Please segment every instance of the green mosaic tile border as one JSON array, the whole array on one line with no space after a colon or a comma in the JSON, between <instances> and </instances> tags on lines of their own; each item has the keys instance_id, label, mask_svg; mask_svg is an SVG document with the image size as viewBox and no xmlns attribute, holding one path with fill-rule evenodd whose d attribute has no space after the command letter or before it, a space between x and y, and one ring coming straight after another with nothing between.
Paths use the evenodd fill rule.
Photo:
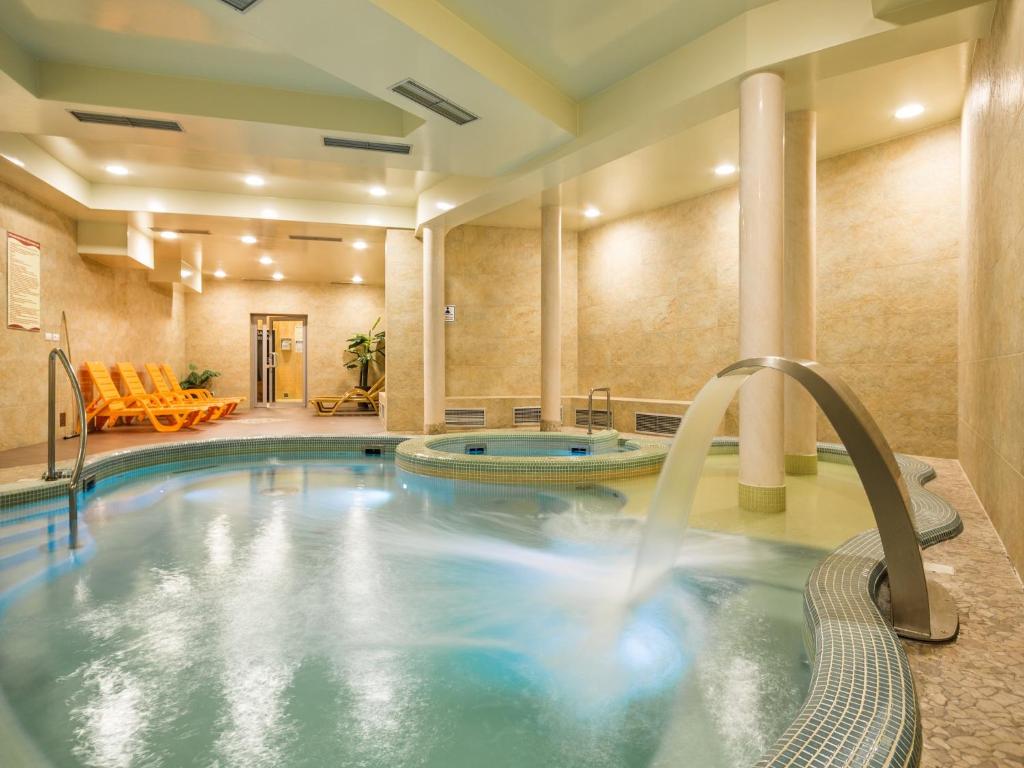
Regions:
<instances>
[{"instance_id":1,"label":"green mosaic tile border","mask_svg":"<svg viewBox=\"0 0 1024 768\"><path fill-rule=\"evenodd\" d=\"M396 449L396 465L405 471L426 476L485 483L573 484L625 478L651 474L659 472L671 443L667 440L638 438L623 440L615 430L606 430L590 435L518 431L478 431L409 439ZM539 447L567 447L584 445L592 449L589 455L571 457L529 455L530 450ZM504 449L516 451L523 455L466 455L466 444L500 443Z\"/></svg>"},{"instance_id":2,"label":"green mosaic tile border","mask_svg":"<svg viewBox=\"0 0 1024 768\"><path fill-rule=\"evenodd\" d=\"M917 768L921 757L921 727L914 682L902 644L874 603L886 570L877 530L856 535L823 560L810 574L805 592L805 612L815 648L810 693L793 723L759 762L755 768ZM405 444L417 441L398 436L336 437L321 435L219 439L150 447L103 455L88 462L85 475L100 480L133 475L162 464L185 463L201 469L212 461L313 455L322 458L364 453L366 448L380 449L382 456L402 456ZM936 476L932 467L910 457L896 456L909 491L915 526L923 548L958 535L963 526L952 505L923 487ZM27 505L53 502L66 496L66 482L58 481L0 490L0 524L19 516ZM630 452L565 459L574 463L639 456L646 448L660 453L659 466L669 445L667 441L639 440L621 441L638 445ZM849 464L850 459L841 445L819 444L819 461ZM711 454L736 453L739 442L734 438L718 438L712 443ZM560 458L492 457L473 456L474 460L514 458L530 463L556 461Z\"/></svg>"}]
</instances>

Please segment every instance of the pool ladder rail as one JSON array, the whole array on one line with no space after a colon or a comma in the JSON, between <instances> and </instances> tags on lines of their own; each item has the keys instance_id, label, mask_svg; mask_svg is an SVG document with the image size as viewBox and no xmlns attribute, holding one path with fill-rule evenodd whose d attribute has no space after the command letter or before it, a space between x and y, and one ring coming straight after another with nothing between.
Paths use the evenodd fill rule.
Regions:
<instances>
[{"instance_id":1,"label":"pool ladder rail","mask_svg":"<svg viewBox=\"0 0 1024 768\"><path fill-rule=\"evenodd\" d=\"M77 377L66 353L61 348L53 348L49 354L48 365L48 464L43 479L49 481L66 479L68 483L68 540L70 549L77 549L79 545L78 532L78 494L86 455L87 441L87 429L86 408L82 391ZM68 378L75 397L79 418L79 445L75 464L71 470L57 470L56 465L56 365L59 360Z\"/></svg>"},{"instance_id":2,"label":"pool ladder rail","mask_svg":"<svg viewBox=\"0 0 1024 768\"><path fill-rule=\"evenodd\" d=\"M588 401L588 417L587 424L588 428L587 433L589 435L593 434L593 404L594 394L598 392L604 392L606 396L606 413L607 422L605 426L606 429L611 429L613 423L612 416L610 387L600 387L589 390Z\"/></svg>"}]
</instances>

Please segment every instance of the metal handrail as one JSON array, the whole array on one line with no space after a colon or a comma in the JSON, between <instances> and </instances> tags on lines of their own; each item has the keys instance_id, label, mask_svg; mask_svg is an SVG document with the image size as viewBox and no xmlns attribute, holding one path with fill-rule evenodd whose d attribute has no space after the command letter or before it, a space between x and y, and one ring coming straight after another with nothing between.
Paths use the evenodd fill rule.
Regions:
<instances>
[{"instance_id":1,"label":"metal handrail","mask_svg":"<svg viewBox=\"0 0 1024 768\"><path fill-rule=\"evenodd\" d=\"M42 479L49 481L68 478L69 500L69 546L73 549L78 548L78 488L82 473L86 454L87 438L86 408L83 394L75 372L65 352L58 348L53 348L49 354L48 365L48 467ZM78 455L74 466L70 474L56 469L56 364L58 360L61 364L67 375L74 393L79 413L79 422L80 426Z\"/></svg>"},{"instance_id":2,"label":"metal handrail","mask_svg":"<svg viewBox=\"0 0 1024 768\"><path fill-rule=\"evenodd\" d=\"M590 390L588 397L588 429L587 434L590 435L593 433L593 398L595 392L606 392L606 411L608 418L607 428L611 428L612 424L611 409L611 400L610 387L598 387Z\"/></svg>"}]
</instances>

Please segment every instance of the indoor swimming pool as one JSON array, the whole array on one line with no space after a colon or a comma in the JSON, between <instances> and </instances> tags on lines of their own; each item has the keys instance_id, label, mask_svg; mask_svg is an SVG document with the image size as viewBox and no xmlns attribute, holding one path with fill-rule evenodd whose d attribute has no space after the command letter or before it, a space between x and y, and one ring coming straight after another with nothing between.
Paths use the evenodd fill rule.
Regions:
<instances>
[{"instance_id":1,"label":"indoor swimming pool","mask_svg":"<svg viewBox=\"0 0 1024 768\"><path fill-rule=\"evenodd\" d=\"M639 603L626 598L643 521L625 511L625 494L602 484L532 488L422 478L397 468L391 458L350 455L329 460L291 455L250 462L162 465L125 480L103 480L84 508L88 557L77 567L24 590L0 618L0 684L11 718L52 766L307 766L333 764L372 766L738 766L755 762L790 724L807 695L811 672L805 645L804 584L822 548L692 528L669 580Z\"/></svg>"}]
</instances>

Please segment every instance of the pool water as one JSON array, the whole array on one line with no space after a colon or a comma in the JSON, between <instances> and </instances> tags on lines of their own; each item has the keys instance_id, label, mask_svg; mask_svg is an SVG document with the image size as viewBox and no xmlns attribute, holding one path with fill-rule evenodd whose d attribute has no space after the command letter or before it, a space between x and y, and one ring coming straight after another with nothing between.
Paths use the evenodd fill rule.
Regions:
<instances>
[{"instance_id":1,"label":"pool water","mask_svg":"<svg viewBox=\"0 0 1024 768\"><path fill-rule=\"evenodd\" d=\"M605 488L515 489L422 479L396 470L391 460L353 458L330 462L284 460L200 470L163 469L102 490L84 508L96 554L76 571L56 576L15 602L0 620L0 688L24 731L54 766L68 766L465 766L735 766L753 763L792 720L808 689L809 671L803 640L802 587L821 550L716 533L691 530L672 579L640 606L624 602L641 522L622 513L623 497Z\"/></svg>"}]
</instances>

